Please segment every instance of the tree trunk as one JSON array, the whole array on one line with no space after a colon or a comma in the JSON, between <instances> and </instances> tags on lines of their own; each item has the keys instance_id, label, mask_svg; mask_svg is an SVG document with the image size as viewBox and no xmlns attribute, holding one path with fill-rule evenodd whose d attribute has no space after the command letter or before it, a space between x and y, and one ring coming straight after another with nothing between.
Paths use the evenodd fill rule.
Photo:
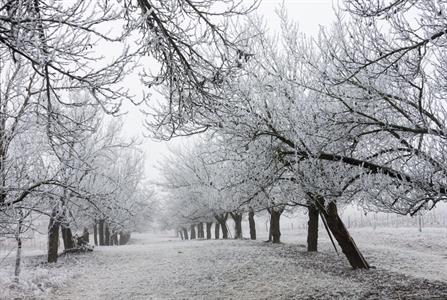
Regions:
<instances>
[{"instance_id":1,"label":"tree trunk","mask_svg":"<svg viewBox=\"0 0 447 300\"><path fill-rule=\"evenodd\" d=\"M353 240L341 219L338 214L336 204L332 202L328 204L327 208L324 213L325 218L328 226L341 248L343 252L346 256L351 266L355 269L369 269L370 267Z\"/></svg>"},{"instance_id":2,"label":"tree trunk","mask_svg":"<svg viewBox=\"0 0 447 300\"><path fill-rule=\"evenodd\" d=\"M308 222L307 243L307 251L310 252L316 252L318 248L318 231L319 213L318 209L313 205L311 204L308 208L308 212L309 218Z\"/></svg>"},{"instance_id":3,"label":"tree trunk","mask_svg":"<svg viewBox=\"0 0 447 300\"><path fill-rule=\"evenodd\" d=\"M198 238L204 238L204 227L202 222L200 222L199 224L198 222L197 230Z\"/></svg>"},{"instance_id":4,"label":"tree trunk","mask_svg":"<svg viewBox=\"0 0 447 300\"><path fill-rule=\"evenodd\" d=\"M72 233L70 227L67 225L69 224L64 224L61 226L61 230L64 247L65 250L74 248L75 246Z\"/></svg>"},{"instance_id":5,"label":"tree trunk","mask_svg":"<svg viewBox=\"0 0 447 300\"><path fill-rule=\"evenodd\" d=\"M187 240L189 239L188 235L188 231L187 228L183 227L182 226L183 235L186 241Z\"/></svg>"},{"instance_id":6,"label":"tree trunk","mask_svg":"<svg viewBox=\"0 0 447 300\"><path fill-rule=\"evenodd\" d=\"M119 245L118 238L118 234L119 233L115 232L110 236L110 239L111 245Z\"/></svg>"},{"instance_id":7,"label":"tree trunk","mask_svg":"<svg viewBox=\"0 0 447 300\"><path fill-rule=\"evenodd\" d=\"M15 282L19 282L20 271L21 267L21 259L22 245L22 241L19 233L16 237L17 244L16 259L15 266L15 270L14 274L15 278L14 277Z\"/></svg>"},{"instance_id":8,"label":"tree trunk","mask_svg":"<svg viewBox=\"0 0 447 300\"><path fill-rule=\"evenodd\" d=\"M256 240L256 229L254 217L254 211L251 209L250 208L249 215L249 221L250 237L252 240Z\"/></svg>"},{"instance_id":9,"label":"tree trunk","mask_svg":"<svg viewBox=\"0 0 447 300\"><path fill-rule=\"evenodd\" d=\"M226 225L226 221L228 217L228 213L223 213L223 214L215 216L216 220L218 221L221 228L222 232L223 239L228 239L228 230Z\"/></svg>"},{"instance_id":10,"label":"tree trunk","mask_svg":"<svg viewBox=\"0 0 447 300\"><path fill-rule=\"evenodd\" d=\"M15 237L17 244L16 258L15 265L15 269L14 274L15 278L14 279L16 283L18 283L21 269L21 265L22 247L22 241L21 236L23 219L23 215L21 209L20 212L20 218L18 222L17 229L15 236Z\"/></svg>"},{"instance_id":11,"label":"tree trunk","mask_svg":"<svg viewBox=\"0 0 447 300\"><path fill-rule=\"evenodd\" d=\"M275 208L271 209L271 214L270 229L272 237L272 242L275 243L280 243L280 238L281 234L280 229L280 218L282 213L284 209L282 208L273 209Z\"/></svg>"},{"instance_id":12,"label":"tree trunk","mask_svg":"<svg viewBox=\"0 0 447 300\"><path fill-rule=\"evenodd\" d=\"M228 229L226 225L226 221L224 221L224 222L220 224L220 226L222 230L222 238L224 239L228 239Z\"/></svg>"},{"instance_id":13,"label":"tree trunk","mask_svg":"<svg viewBox=\"0 0 447 300\"><path fill-rule=\"evenodd\" d=\"M98 244L98 225L96 219L93 225L93 231L94 245L97 246Z\"/></svg>"},{"instance_id":14,"label":"tree trunk","mask_svg":"<svg viewBox=\"0 0 447 300\"><path fill-rule=\"evenodd\" d=\"M216 222L215 225L215 229L214 227L215 231L215 239L219 239L220 238L220 234L219 227L220 227L219 222Z\"/></svg>"},{"instance_id":15,"label":"tree trunk","mask_svg":"<svg viewBox=\"0 0 447 300\"><path fill-rule=\"evenodd\" d=\"M108 246L110 245L110 231L109 226L107 222L105 222L104 229L104 244Z\"/></svg>"},{"instance_id":16,"label":"tree trunk","mask_svg":"<svg viewBox=\"0 0 447 300\"><path fill-rule=\"evenodd\" d=\"M242 239L242 213L230 213L235 223L235 234L234 239Z\"/></svg>"},{"instance_id":17,"label":"tree trunk","mask_svg":"<svg viewBox=\"0 0 447 300\"><path fill-rule=\"evenodd\" d=\"M419 232L422 232L422 224L423 226L422 214L420 211L418 214L418 228Z\"/></svg>"},{"instance_id":18,"label":"tree trunk","mask_svg":"<svg viewBox=\"0 0 447 300\"><path fill-rule=\"evenodd\" d=\"M207 222L206 225L206 239L211 239L211 228L213 223L211 222Z\"/></svg>"},{"instance_id":19,"label":"tree trunk","mask_svg":"<svg viewBox=\"0 0 447 300\"><path fill-rule=\"evenodd\" d=\"M83 231L82 238L85 243L89 243L90 242L89 235L90 235L87 227L84 227Z\"/></svg>"},{"instance_id":20,"label":"tree trunk","mask_svg":"<svg viewBox=\"0 0 447 300\"><path fill-rule=\"evenodd\" d=\"M180 234L181 240L184 240L183 232L182 229L178 229L177 232L179 236Z\"/></svg>"},{"instance_id":21,"label":"tree trunk","mask_svg":"<svg viewBox=\"0 0 447 300\"><path fill-rule=\"evenodd\" d=\"M191 239L196 239L195 225L191 225L190 228L191 233L190 236Z\"/></svg>"},{"instance_id":22,"label":"tree trunk","mask_svg":"<svg viewBox=\"0 0 447 300\"><path fill-rule=\"evenodd\" d=\"M104 224L105 220L101 219L100 221L99 219L98 227L99 241L99 245L102 246L104 245Z\"/></svg>"},{"instance_id":23,"label":"tree trunk","mask_svg":"<svg viewBox=\"0 0 447 300\"><path fill-rule=\"evenodd\" d=\"M51 215L48 228L48 258L47 258L49 263L57 262L58 254L59 238L59 234L60 220L58 214L58 212L56 208L54 208Z\"/></svg>"}]
</instances>

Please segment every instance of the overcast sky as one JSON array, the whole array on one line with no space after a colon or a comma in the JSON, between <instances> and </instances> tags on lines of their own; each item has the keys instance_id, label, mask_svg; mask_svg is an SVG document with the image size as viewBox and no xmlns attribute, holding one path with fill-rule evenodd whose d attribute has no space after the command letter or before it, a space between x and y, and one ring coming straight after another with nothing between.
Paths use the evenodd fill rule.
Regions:
<instances>
[{"instance_id":1,"label":"overcast sky","mask_svg":"<svg viewBox=\"0 0 447 300\"><path fill-rule=\"evenodd\" d=\"M311 35L315 35L318 33L320 26L327 26L334 20L333 3L337 4L337 0L285 0L284 3L287 9L289 17L299 23L299 27L302 32ZM163 154L167 151L169 145L183 143L179 138L171 142L161 142L155 141L149 138L143 138L143 134L148 132L144 128L142 123L144 118L137 108L130 105L125 105L124 108L128 112L125 118L124 130L126 135L140 137L143 143L142 148L146 154L146 177L150 180L156 180L158 176L156 168L157 162L163 158ZM281 0L262 0L259 8L258 13L264 16L267 24L273 30L279 30L279 21L275 13L275 11L283 1ZM141 91L141 86L136 76L128 82L130 90ZM157 95L153 95L152 101L160 101L160 99L156 99Z\"/></svg>"}]
</instances>

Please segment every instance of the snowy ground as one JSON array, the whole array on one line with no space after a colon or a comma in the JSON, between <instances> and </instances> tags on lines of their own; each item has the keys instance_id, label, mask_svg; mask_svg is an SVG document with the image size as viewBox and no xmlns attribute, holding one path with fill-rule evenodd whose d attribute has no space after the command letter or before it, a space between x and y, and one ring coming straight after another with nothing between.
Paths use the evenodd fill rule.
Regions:
<instances>
[{"instance_id":1,"label":"snowy ground","mask_svg":"<svg viewBox=\"0 0 447 300\"><path fill-rule=\"evenodd\" d=\"M447 282L447 228L424 228L423 232L419 232L416 228L378 228L374 230L371 228L360 228L358 229L350 229L350 233L370 264L377 267L378 269L390 272L395 272L424 279L437 280ZM294 243L304 246L306 243L306 234L304 230L296 232L286 231L282 238L285 243ZM335 252L327 236L326 232L320 232L320 247L329 254ZM341 259L344 259L341 253Z\"/></svg>"},{"instance_id":2,"label":"snowy ground","mask_svg":"<svg viewBox=\"0 0 447 300\"><path fill-rule=\"evenodd\" d=\"M385 229L364 229L352 230L352 234L367 258L378 269L367 271L352 271L344 257L336 255L328 240L321 231L320 252L312 254L305 252L305 235L303 230L283 231L284 244L273 245L262 242L262 231L260 241L207 240L180 241L176 238L150 234L134 235L131 245L115 247L98 247L93 253L64 258L62 263L56 266L34 265L30 272L40 275L42 289L51 293L28 294L28 298L42 297L48 299L217 299L389 299L447 299L447 231L443 229L427 229L421 234L414 229ZM56 280L51 287L51 279Z\"/></svg>"}]
</instances>

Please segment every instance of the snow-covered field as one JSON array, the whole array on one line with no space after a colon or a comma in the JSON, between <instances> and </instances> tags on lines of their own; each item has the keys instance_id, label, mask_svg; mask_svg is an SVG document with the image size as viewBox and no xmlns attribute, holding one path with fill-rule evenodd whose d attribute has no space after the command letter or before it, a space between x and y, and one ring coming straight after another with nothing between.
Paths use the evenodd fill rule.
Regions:
<instances>
[{"instance_id":1,"label":"snow-covered field","mask_svg":"<svg viewBox=\"0 0 447 300\"><path fill-rule=\"evenodd\" d=\"M135 234L130 245L115 247L99 247L92 253L63 258L57 265L49 266L37 263L42 257L27 258L22 280L26 285L35 284L34 288L30 286L2 286L1 299L11 299L27 293L26 299L40 298L51 299L220 299L430 299L447 299L447 229L425 228L421 234L415 229L404 228L370 229L352 230L353 235L369 262L378 268L367 271L352 271L343 255L337 256L325 234L321 232L320 253L305 253L305 230L283 231L284 244L274 245L262 242L263 236L257 241L211 240L182 241L166 235L144 234Z\"/></svg>"},{"instance_id":2,"label":"snow-covered field","mask_svg":"<svg viewBox=\"0 0 447 300\"><path fill-rule=\"evenodd\" d=\"M350 229L350 232L358 246L370 264L381 270L403 274L424 279L437 280L447 282L447 228L424 228L423 232L419 232L417 228L377 228L374 230L371 228L361 228L357 229ZM283 241L287 243L295 243L306 246L306 232L303 230L296 232L286 231L283 235ZM326 253L335 255L335 251L327 236L326 232L322 232L320 226L320 246ZM343 254L340 254L340 259L344 260Z\"/></svg>"}]
</instances>

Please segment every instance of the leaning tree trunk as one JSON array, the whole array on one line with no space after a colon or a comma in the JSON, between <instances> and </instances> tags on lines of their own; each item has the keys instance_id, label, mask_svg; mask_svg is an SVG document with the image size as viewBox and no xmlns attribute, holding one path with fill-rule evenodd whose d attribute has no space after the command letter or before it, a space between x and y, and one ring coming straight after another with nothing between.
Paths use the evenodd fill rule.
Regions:
<instances>
[{"instance_id":1,"label":"leaning tree trunk","mask_svg":"<svg viewBox=\"0 0 447 300\"><path fill-rule=\"evenodd\" d=\"M220 228L219 222L217 222L213 225L215 225L215 239L219 239L220 237L220 233L219 226Z\"/></svg>"},{"instance_id":2,"label":"leaning tree trunk","mask_svg":"<svg viewBox=\"0 0 447 300\"><path fill-rule=\"evenodd\" d=\"M271 209L271 214L270 229L272 237L272 242L275 243L280 243L280 238L281 234L280 229L280 218L283 211L283 209Z\"/></svg>"},{"instance_id":3,"label":"leaning tree trunk","mask_svg":"<svg viewBox=\"0 0 447 300\"><path fill-rule=\"evenodd\" d=\"M104 228L104 244L108 246L110 245L110 231L108 223L106 222L104 226L105 230Z\"/></svg>"},{"instance_id":4,"label":"leaning tree trunk","mask_svg":"<svg viewBox=\"0 0 447 300\"><path fill-rule=\"evenodd\" d=\"M228 239L228 229L226 225L226 221L228 217L228 213L223 213L223 214L215 216L216 220L218 221L221 228L222 232L223 239Z\"/></svg>"},{"instance_id":5,"label":"leaning tree trunk","mask_svg":"<svg viewBox=\"0 0 447 300\"><path fill-rule=\"evenodd\" d=\"M307 244L307 251L310 252L316 252L318 248L318 231L319 213L318 209L313 205L311 203L308 207L308 212L309 218L308 223Z\"/></svg>"},{"instance_id":6,"label":"leaning tree trunk","mask_svg":"<svg viewBox=\"0 0 447 300\"><path fill-rule=\"evenodd\" d=\"M206 239L211 239L211 228L213 223L211 222L207 222L206 225Z\"/></svg>"},{"instance_id":7,"label":"leaning tree trunk","mask_svg":"<svg viewBox=\"0 0 447 300\"><path fill-rule=\"evenodd\" d=\"M235 234L234 239L242 239L242 213L230 213L235 223Z\"/></svg>"},{"instance_id":8,"label":"leaning tree trunk","mask_svg":"<svg viewBox=\"0 0 447 300\"><path fill-rule=\"evenodd\" d=\"M250 208L249 215L249 221L250 237L252 240L256 240L256 229L254 217L254 211L251 209Z\"/></svg>"},{"instance_id":9,"label":"leaning tree trunk","mask_svg":"<svg viewBox=\"0 0 447 300\"><path fill-rule=\"evenodd\" d=\"M197 232L198 238L204 238L204 229L203 222L199 222L197 228Z\"/></svg>"},{"instance_id":10,"label":"leaning tree trunk","mask_svg":"<svg viewBox=\"0 0 447 300\"><path fill-rule=\"evenodd\" d=\"M98 244L98 225L96 219L93 225L93 231L94 245L97 246Z\"/></svg>"},{"instance_id":11,"label":"leaning tree trunk","mask_svg":"<svg viewBox=\"0 0 447 300\"><path fill-rule=\"evenodd\" d=\"M105 220L101 219L100 221L99 219L98 226L99 241L99 245L102 246L104 245L104 226Z\"/></svg>"},{"instance_id":12,"label":"leaning tree trunk","mask_svg":"<svg viewBox=\"0 0 447 300\"><path fill-rule=\"evenodd\" d=\"M191 233L190 236L191 239L196 239L195 225L191 225L190 228Z\"/></svg>"},{"instance_id":13,"label":"leaning tree trunk","mask_svg":"<svg viewBox=\"0 0 447 300\"><path fill-rule=\"evenodd\" d=\"M324 217L328 227L334 236L350 264L354 269L369 269L370 267L358 248L355 243L338 214L336 203L331 201L328 205L326 210L323 210L322 216Z\"/></svg>"},{"instance_id":14,"label":"leaning tree trunk","mask_svg":"<svg viewBox=\"0 0 447 300\"><path fill-rule=\"evenodd\" d=\"M50 217L50 219L48 229L48 262L50 263L57 262L58 255L59 237L60 220L58 214L58 212L56 208L54 208Z\"/></svg>"},{"instance_id":15,"label":"leaning tree trunk","mask_svg":"<svg viewBox=\"0 0 447 300\"><path fill-rule=\"evenodd\" d=\"M180 236L181 240L184 240L183 233L181 229L177 229L177 236Z\"/></svg>"},{"instance_id":16,"label":"leaning tree trunk","mask_svg":"<svg viewBox=\"0 0 447 300\"><path fill-rule=\"evenodd\" d=\"M187 228L183 227L182 228L182 229L185 240L188 240L189 239L188 235L188 231Z\"/></svg>"},{"instance_id":17,"label":"leaning tree trunk","mask_svg":"<svg viewBox=\"0 0 447 300\"><path fill-rule=\"evenodd\" d=\"M75 246L73 237L72 232L68 224L62 224L61 229L62 236L64 247L65 250L74 248Z\"/></svg>"}]
</instances>

